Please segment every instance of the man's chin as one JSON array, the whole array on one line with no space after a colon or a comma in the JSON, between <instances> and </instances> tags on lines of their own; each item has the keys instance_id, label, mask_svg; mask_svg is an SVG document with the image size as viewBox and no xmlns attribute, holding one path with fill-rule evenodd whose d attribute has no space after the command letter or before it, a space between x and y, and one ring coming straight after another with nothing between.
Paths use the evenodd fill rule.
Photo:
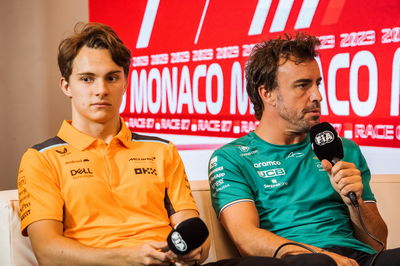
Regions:
<instances>
[{"instance_id":1,"label":"man's chin","mask_svg":"<svg viewBox=\"0 0 400 266\"><path fill-rule=\"evenodd\" d=\"M312 116L309 121L309 125L310 124L313 126L320 123L320 116Z\"/></svg>"},{"instance_id":2,"label":"man's chin","mask_svg":"<svg viewBox=\"0 0 400 266\"><path fill-rule=\"evenodd\" d=\"M308 124L308 128L307 133L311 128L312 127L320 123L320 118L318 117L317 116L314 120L314 118L309 120L307 124Z\"/></svg>"}]
</instances>

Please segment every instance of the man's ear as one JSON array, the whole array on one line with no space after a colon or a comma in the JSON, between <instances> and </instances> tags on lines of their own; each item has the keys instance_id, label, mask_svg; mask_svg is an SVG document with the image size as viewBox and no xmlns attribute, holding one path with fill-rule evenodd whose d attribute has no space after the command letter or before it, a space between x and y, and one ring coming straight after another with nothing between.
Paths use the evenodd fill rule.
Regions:
<instances>
[{"instance_id":1,"label":"man's ear","mask_svg":"<svg viewBox=\"0 0 400 266\"><path fill-rule=\"evenodd\" d=\"M70 89L68 81L65 79L67 78L61 77L60 82L60 87L63 92L67 97L72 98L72 94Z\"/></svg>"},{"instance_id":2,"label":"man's ear","mask_svg":"<svg viewBox=\"0 0 400 266\"><path fill-rule=\"evenodd\" d=\"M274 106L275 106L276 101L275 98L275 93L272 93L274 92L270 90L272 89L267 89L264 85L260 85L262 86L259 86L258 91L259 95L264 103L267 104Z\"/></svg>"}]
</instances>

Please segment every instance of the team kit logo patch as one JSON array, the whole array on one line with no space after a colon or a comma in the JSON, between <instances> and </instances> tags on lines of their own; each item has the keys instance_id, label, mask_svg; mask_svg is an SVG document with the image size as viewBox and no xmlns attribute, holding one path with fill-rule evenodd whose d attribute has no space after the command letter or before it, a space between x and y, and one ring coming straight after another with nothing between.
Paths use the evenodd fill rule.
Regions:
<instances>
[{"instance_id":1,"label":"team kit logo patch","mask_svg":"<svg viewBox=\"0 0 400 266\"><path fill-rule=\"evenodd\" d=\"M140 167L142 168L135 168L134 170L136 175L147 174L153 175L157 175L157 170L156 168L146 167L148 168L144 167Z\"/></svg>"}]
</instances>

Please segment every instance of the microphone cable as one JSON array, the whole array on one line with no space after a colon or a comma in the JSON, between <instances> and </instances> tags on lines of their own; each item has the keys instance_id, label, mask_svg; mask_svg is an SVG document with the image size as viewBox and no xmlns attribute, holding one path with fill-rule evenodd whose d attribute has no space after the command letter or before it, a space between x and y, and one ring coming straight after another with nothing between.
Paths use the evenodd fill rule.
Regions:
<instances>
[{"instance_id":1,"label":"microphone cable","mask_svg":"<svg viewBox=\"0 0 400 266\"><path fill-rule=\"evenodd\" d=\"M385 246L383 242L378 239L368 231L366 227L362 218L361 213L357 199L357 198L354 192L350 192L349 195L349 197L353 206L354 206L356 210L357 216L364 231L368 236L380 245L381 245L381 249L375 254L370 264L370 266L373 266L377 258L381 253L384 249Z\"/></svg>"},{"instance_id":2,"label":"microphone cable","mask_svg":"<svg viewBox=\"0 0 400 266\"><path fill-rule=\"evenodd\" d=\"M285 243L279 246L276 250L273 255L273 258L275 258L279 251L281 249L285 246L289 245L293 245L301 247L311 252L312 253L316 254L318 252L316 252L312 249L302 244L293 242L288 242L286 243Z\"/></svg>"},{"instance_id":3,"label":"microphone cable","mask_svg":"<svg viewBox=\"0 0 400 266\"><path fill-rule=\"evenodd\" d=\"M349 196L350 199L353 206L354 206L356 210L357 216L364 231L371 238L379 244L381 245L381 249L375 254L369 266L373 266L377 258L381 253L384 249L384 243L382 242L369 232L366 227L362 218L361 213L357 199L356 195L354 192L350 192L348 196ZM293 245L301 247L315 254L318 253L312 249L302 244L293 242L288 242L279 246L276 250L273 255L273 258L275 258L279 251L285 246L289 245Z\"/></svg>"}]
</instances>

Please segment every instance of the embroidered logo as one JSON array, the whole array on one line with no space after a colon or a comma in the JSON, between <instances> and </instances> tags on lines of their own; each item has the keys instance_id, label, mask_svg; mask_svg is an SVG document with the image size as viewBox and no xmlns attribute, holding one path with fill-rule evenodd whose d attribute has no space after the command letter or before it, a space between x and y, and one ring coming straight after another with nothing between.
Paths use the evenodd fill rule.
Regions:
<instances>
[{"instance_id":1,"label":"embroidered logo","mask_svg":"<svg viewBox=\"0 0 400 266\"><path fill-rule=\"evenodd\" d=\"M239 149L243 152L248 152L249 151L249 147L248 146L244 146L242 145L238 147L240 148Z\"/></svg>"},{"instance_id":2,"label":"embroidered logo","mask_svg":"<svg viewBox=\"0 0 400 266\"><path fill-rule=\"evenodd\" d=\"M294 158L292 157L296 158L299 158L304 156L304 154L299 152L292 152L284 159Z\"/></svg>"},{"instance_id":3,"label":"embroidered logo","mask_svg":"<svg viewBox=\"0 0 400 266\"><path fill-rule=\"evenodd\" d=\"M87 177L93 177L93 172L89 169L91 168L78 168L76 169L69 170L71 175L74 179L78 178Z\"/></svg>"},{"instance_id":4,"label":"embroidered logo","mask_svg":"<svg viewBox=\"0 0 400 266\"><path fill-rule=\"evenodd\" d=\"M142 167L144 168L135 168L134 170L136 175L137 173L137 175L146 174L157 175L157 169L148 167L149 168L146 168Z\"/></svg>"},{"instance_id":5,"label":"embroidered logo","mask_svg":"<svg viewBox=\"0 0 400 266\"><path fill-rule=\"evenodd\" d=\"M62 154L66 154L68 150L67 149L65 146L63 150L56 150L57 153Z\"/></svg>"}]
</instances>

